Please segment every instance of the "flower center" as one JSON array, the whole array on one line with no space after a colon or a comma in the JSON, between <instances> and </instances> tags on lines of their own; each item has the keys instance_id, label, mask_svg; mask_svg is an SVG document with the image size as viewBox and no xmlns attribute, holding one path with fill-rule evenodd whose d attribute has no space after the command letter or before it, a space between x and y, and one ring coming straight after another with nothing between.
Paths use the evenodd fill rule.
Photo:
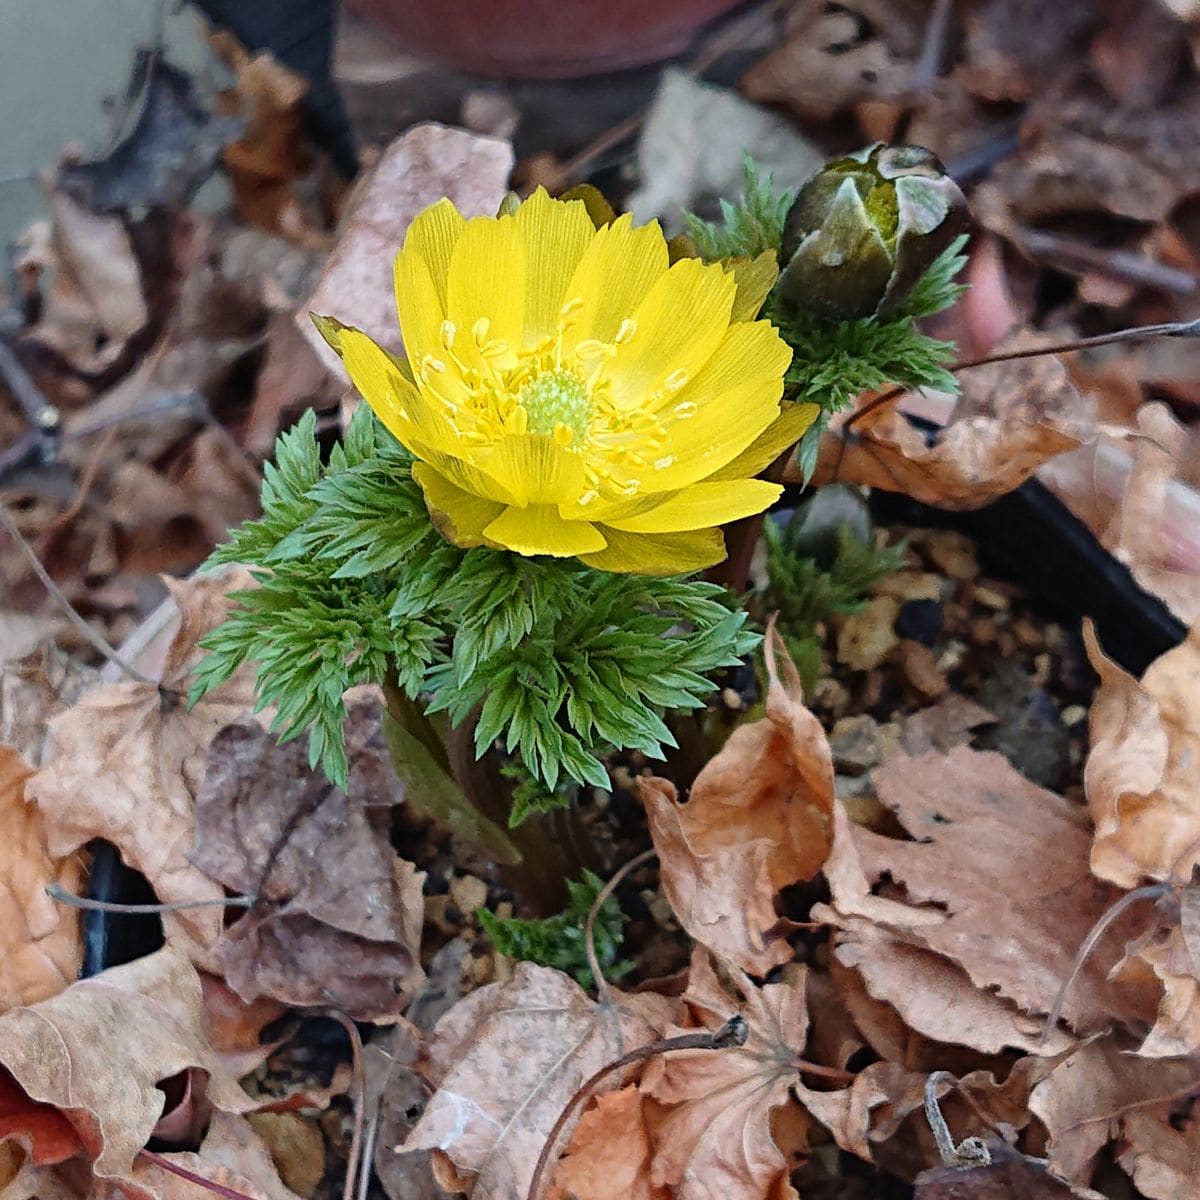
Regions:
<instances>
[{"instance_id":1,"label":"flower center","mask_svg":"<svg viewBox=\"0 0 1200 1200\"><path fill-rule=\"evenodd\" d=\"M520 390L519 401L527 414L529 431L536 434L554 435L557 428L561 425L572 432L574 442L583 441L587 435L592 409L591 397L583 380L573 371L565 369L555 369L541 372Z\"/></svg>"}]
</instances>

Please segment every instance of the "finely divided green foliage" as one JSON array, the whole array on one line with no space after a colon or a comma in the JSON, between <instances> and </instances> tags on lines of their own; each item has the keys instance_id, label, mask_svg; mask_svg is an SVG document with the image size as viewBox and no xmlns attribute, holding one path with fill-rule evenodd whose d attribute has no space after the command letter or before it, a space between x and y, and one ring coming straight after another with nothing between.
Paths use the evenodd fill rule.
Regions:
<instances>
[{"instance_id":1,"label":"finely divided green foliage","mask_svg":"<svg viewBox=\"0 0 1200 1200\"><path fill-rule=\"evenodd\" d=\"M683 214L686 227L702 259L709 262L731 257L756 257L765 251L778 251L782 241L784 223L793 198L789 192L775 193L771 175L762 176L753 160L747 156L744 161L744 190L740 205L721 200L722 224L708 222L687 211Z\"/></svg>"},{"instance_id":2,"label":"finely divided green foliage","mask_svg":"<svg viewBox=\"0 0 1200 1200\"><path fill-rule=\"evenodd\" d=\"M880 547L872 539L864 539L847 522L838 528L833 546L822 553L805 538L802 523L795 520L783 525L769 519L764 523L768 584L763 598L765 610L776 612L778 628L799 671L806 694L811 694L816 684L821 664L821 639L818 627L833 617L861 610L874 583L903 566L905 546Z\"/></svg>"},{"instance_id":3,"label":"finely divided green foliage","mask_svg":"<svg viewBox=\"0 0 1200 1200\"><path fill-rule=\"evenodd\" d=\"M511 958L537 963L571 973L583 987L591 987L594 982L586 957L585 928L588 914L603 886L603 881L586 869L581 882L567 882L570 898L568 906L561 914L540 920L500 918L483 907L476 912L481 925L499 952ZM610 896L600 908L594 926L594 942L598 964L608 979L615 979L632 969L632 962L618 962L617 958L623 939L623 927L628 918L620 909L615 897Z\"/></svg>"},{"instance_id":4,"label":"finely divided green foliage","mask_svg":"<svg viewBox=\"0 0 1200 1200\"><path fill-rule=\"evenodd\" d=\"M673 741L661 714L701 706L712 690L711 673L735 663L759 641L745 626L747 614L731 609L722 588L699 581L622 576L593 571L571 560L530 559L482 548L464 551L445 542L432 526L408 456L363 406L326 466L321 464L311 412L278 441L275 462L265 470L262 518L240 528L211 561L250 563L260 587L238 594L234 614L200 643L210 652L197 669L193 700L229 677L244 661L255 663L259 707L276 706L275 726L287 737L310 734L310 756L337 783L346 782L343 693L354 684L390 681L456 725L477 712L475 742L480 755L497 741L521 762L542 790L519 803L515 817L556 804L560 783L608 784L600 756L609 748L635 749L658 759Z\"/></svg>"}]
</instances>

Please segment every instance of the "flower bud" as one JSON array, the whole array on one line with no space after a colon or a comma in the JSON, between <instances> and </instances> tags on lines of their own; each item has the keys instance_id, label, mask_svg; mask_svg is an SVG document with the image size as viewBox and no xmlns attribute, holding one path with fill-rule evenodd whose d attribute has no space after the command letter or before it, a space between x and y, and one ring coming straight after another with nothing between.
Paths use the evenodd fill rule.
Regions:
<instances>
[{"instance_id":1,"label":"flower bud","mask_svg":"<svg viewBox=\"0 0 1200 1200\"><path fill-rule=\"evenodd\" d=\"M966 227L969 213L963 194L936 157L923 147L874 145L826 165L800 189L786 219L781 250L782 269L776 293L795 308L823 318L837 320L893 313L929 266Z\"/></svg>"}]
</instances>

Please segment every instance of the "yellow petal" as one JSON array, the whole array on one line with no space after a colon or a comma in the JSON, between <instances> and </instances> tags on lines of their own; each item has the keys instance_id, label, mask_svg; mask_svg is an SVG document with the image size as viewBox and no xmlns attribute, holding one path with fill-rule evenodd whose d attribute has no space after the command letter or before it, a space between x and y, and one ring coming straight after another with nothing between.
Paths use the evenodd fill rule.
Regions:
<instances>
[{"instance_id":1,"label":"yellow petal","mask_svg":"<svg viewBox=\"0 0 1200 1200\"><path fill-rule=\"evenodd\" d=\"M335 318L310 312L309 316L313 324L330 348L341 358L343 354L341 343L341 335L347 331L368 337L355 327L347 325ZM406 360L395 355L384 348L380 347L400 373L410 382L414 382L414 376Z\"/></svg>"},{"instance_id":2,"label":"yellow petal","mask_svg":"<svg viewBox=\"0 0 1200 1200\"><path fill-rule=\"evenodd\" d=\"M467 222L449 199L443 199L423 210L413 221L405 237L404 253L417 253L426 263L438 295L440 306L445 309L447 298L447 283L452 252Z\"/></svg>"},{"instance_id":3,"label":"yellow petal","mask_svg":"<svg viewBox=\"0 0 1200 1200\"><path fill-rule=\"evenodd\" d=\"M524 502L490 472L487 463L480 460L486 457L486 453L470 455L464 452L454 453L416 441L410 448L415 457L428 464L449 482L460 489L483 499L504 505Z\"/></svg>"},{"instance_id":4,"label":"yellow petal","mask_svg":"<svg viewBox=\"0 0 1200 1200\"><path fill-rule=\"evenodd\" d=\"M621 411L649 407L657 409L674 405L681 391L710 359L729 327L729 317L736 284L717 264L707 265L695 259L683 259L657 279L632 315L634 330L628 340L622 342L604 366L603 377L609 381L613 401Z\"/></svg>"},{"instance_id":5,"label":"yellow petal","mask_svg":"<svg viewBox=\"0 0 1200 1200\"><path fill-rule=\"evenodd\" d=\"M458 437L448 422L401 370L394 358L361 331L345 326L339 332L339 342L345 366L354 385L388 430L415 454L414 445L418 441L438 446L454 444Z\"/></svg>"},{"instance_id":6,"label":"yellow petal","mask_svg":"<svg viewBox=\"0 0 1200 1200\"><path fill-rule=\"evenodd\" d=\"M520 508L509 507L483 531L490 541L522 555L549 555L557 557L571 557L604 550L606 539L596 528L587 522L563 520L554 506L546 504L536 504Z\"/></svg>"},{"instance_id":7,"label":"yellow petal","mask_svg":"<svg viewBox=\"0 0 1200 1200\"><path fill-rule=\"evenodd\" d=\"M418 462L413 465L412 474L422 490L434 527L448 540L461 547L468 548L485 544L483 529L505 509L502 503L481 498L454 485L427 463Z\"/></svg>"},{"instance_id":8,"label":"yellow petal","mask_svg":"<svg viewBox=\"0 0 1200 1200\"><path fill-rule=\"evenodd\" d=\"M423 256L406 248L399 252L394 261L394 284L398 318L407 356L415 375L419 371L425 355L440 358L445 356L440 334L445 315L444 302L427 263ZM445 284L443 280L440 290L444 296Z\"/></svg>"},{"instance_id":9,"label":"yellow petal","mask_svg":"<svg viewBox=\"0 0 1200 1200\"><path fill-rule=\"evenodd\" d=\"M722 483L698 483L677 493L657 506L635 516L606 521L606 525L622 531L637 533L666 533L700 529L723 524L764 511L776 500L783 490L780 485L756 479L741 479Z\"/></svg>"},{"instance_id":10,"label":"yellow petal","mask_svg":"<svg viewBox=\"0 0 1200 1200\"><path fill-rule=\"evenodd\" d=\"M476 460L515 498L510 503L556 505L574 500L584 489L584 461L580 454L559 446L551 436L534 434L504 436L494 447L480 453Z\"/></svg>"},{"instance_id":11,"label":"yellow petal","mask_svg":"<svg viewBox=\"0 0 1200 1200\"><path fill-rule=\"evenodd\" d=\"M515 218L524 233L528 265L524 330L526 345L535 345L555 333L567 289L581 258L596 232L583 201L566 202L551 199L540 186L520 207Z\"/></svg>"},{"instance_id":12,"label":"yellow petal","mask_svg":"<svg viewBox=\"0 0 1200 1200\"><path fill-rule=\"evenodd\" d=\"M783 374L792 353L767 321L731 325L714 354L691 383L676 396L673 404L662 412L667 439L641 477L643 490L652 493L679 489L706 478L742 452L778 417Z\"/></svg>"},{"instance_id":13,"label":"yellow petal","mask_svg":"<svg viewBox=\"0 0 1200 1200\"><path fill-rule=\"evenodd\" d=\"M820 414L820 406L815 404L786 404L776 421L740 455L708 476L708 481L715 482L752 476L763 470L785 450L799 440Z\"/></svg>"},{"instance_id":14,"label":"yellow petal","mask_svg":"<svg viewBox=\"0 0 1200 1200\"><path fill-rule=\"evenodd\" d=\"M625 214L614 223L598 231L589 243L565 292L567 300L578 298L583 302L575 315L571 344L587 338L611 343L625 319L631 317L653 284L668 268L666 244L657 221L634 229L630 214Z\"/></svg>"},{"instance_id":15,"label":"yellow petal","mask_svg":"<svg viewBox=\"0 0 1200 1200\"><path fill-rule=\"evenodd\" d=\"M765 251L754 259L744 258L729 259L722 262L723 268L734 277L737 289L730 317L732 323L755 320L779 274L778 260L774 251Z\"/></svg>"},{"instance_id":16,"label":"yellow petal","mask_svg":"<svg viewBox=\"0 0 1200 1200\"><path fill-rule=\"evenodd\" d=\"M600 526L608 542L607 548L601 552L579 555L583 562L598 569L621 573L664 575L687 574L712 566L724 559L726 554L722 532L716 529L658 535L625 533L607 526Z\"/></svg>"},{"instance_id":17,"label":"yellow petal","mask_svg":"<svg viewBox=\"0 0 1200 1200\"><path fill-rule=\"evenodd\" d=\"M455 351L471 362L470 351L481 341L508 347L510 359L521 345L525 311L527 278L527 258L524 234L515 217L479 217L468 221L453 249L449 267L446 316L456 327Z\"/></svg>"}]
</instances>

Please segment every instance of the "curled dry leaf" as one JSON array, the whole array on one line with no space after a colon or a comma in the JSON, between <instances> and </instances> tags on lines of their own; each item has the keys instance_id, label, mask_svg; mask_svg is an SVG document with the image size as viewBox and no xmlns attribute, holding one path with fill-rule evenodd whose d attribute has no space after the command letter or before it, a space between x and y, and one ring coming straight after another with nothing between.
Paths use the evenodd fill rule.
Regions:
<instances>
[{"instance_id":1,"label":"curled dry leaf","mask_svg":"<svg viewBox=\"0 0 1200 1200\"><path fill-rule=\"evenodd\" d=\"M957 510L978 508L1021 485L1046 461L1078 446L1093 435L1090 408L1069 380L1062 364L1056 358L1046 357L985 365L962 374L963 391L945 427L929 442L924 433L909 423L897 402L880 406L855 424L847 441L844 437L845 417L835 419L823 441L814 480L818 484L838 480L901 492L934 507ZM800 483L799 467L790 462L785 479Z\"/></svg>"},{"instance_id":2,"label":"curled dry leaf","mask_svg":"<svg viewBox=\"0 0 1200 1200\"><path fill-rule=\"evenodd\" d=\"M125 222L118 216L92 213L61 190L50 195L51 223L45 230L35 226L34 235L22 256L21 266L52 277L38 321L25 336L61 355L74 370L86 373L100 372L119 361L129 339L146 325L149 315L144 295L142 274Z\"/></svg>"},{"instance_id":3,"label":"curled dry leaf","mask_svg":"<svg viewBox=\"0 0 1200 1200\"><path fill-rule=\"evenodd\" d=\"M1190 626L1200 621L1200 497L1196 487L1195 471L1200 434L1178 421L1164 403L1141 404L1143 385L1130 365L1123 372L1081 377L1104 394L1106 388L1139 404L1135 411L1112 414L1122 425L1104 428L1095 442L1043 466L1039 477L1087 525L1105 547L1125 565L1142 587L1162 599L1179 619Z\"/></svg>"},{"instance_id":4,"label":"curled dry leaf","mask_svg":"<svg viewBox=\"0 0 1200 1200\"><path fill-rule=\"evenodd\" d=\"M675 787L667 780L655 777L639 780L655 847L659 854L665 893L685 929L697 940L749 972L763 974L792 956L785 941L768 942L767 933L777 921L772 898L782 887L814 877L828 853L835 778L828 743L819 721L803 704L798 674L773 627L768 632L765 652L769 681L765 718L736 729L718 755L703 768L685 805L677 804Z\"/></svg>"},{"instance_id":5,"label":"curled dry leaf","mask_svg":"<svg viewBox=\"0 0 1200 1200\"><path fill-rule=\"evenodd\" d=\"M601 1096L580 1118L569 1147L556 1171L547 1200L568 1200L572 1197L586 1197L590 1200L671 1200L667 1188L653 1186L650 1176L651 1145L646 1115L646 1098L635 1085L631 1085Z\"/></svg>"},{"instance_id":6,"label":"curled dry leaf","mask_svg":"<svg viewBox=\"0 0 1200 1200\"><path fill-rule=\"evenodd\" d=\"M535 1164L550 1129L580 1085L597 1070L628 1051L658 1038L674 1006L658 995L614 996L615 1004L603 1007L590 1000L574 981L558 971L521 962L509 980L474 991L447 1013L436 1027L428 1058L437 1089L402 1151L436 1149L449 1174L470 1183L474 1200L525 1200Z\"/></svg>"},{"instance_id":7,"label":"curled dry leaf","mask_svg":"<svg viewBox=\"0 0 1200 1200\"><path fill-rule=\"evenodd\" d=\"M1084 772L1085 791L1096 827L1090 860L1093 873L1124 888L1133 888L1145 879L1184 880L1200 860L1200 789L1196 785L1196 765L1200 760L1200 624L1194 628L1186 641L1163 654L1146 671L1140 682L1103 655L1091 624L1085 623L1084 636L1089 658L1101 681L1089 715L1090 749Z\"/></svg>"},{"instance_id":8,"label":"curled dry leaf","mask_svg":"<svg viewBox=\"0 0 1200 1200\"><path fill-rule=\"evenodd\" d=\"M748 1022L749 1036L744 1046L717 1051L681 1051L651 1062L640 1089L665 1109L652 1126L653 1154L651 1183L670 1188L676 1200L785 1200L797 1196L788 1181L789 1163L771 1132L776 1111L795 1106L789 1090L798 1081L797 1062L803 1052L809 1021L805 999L805 968L800 968L785 982L758 987L735 967L727 966L719 978L707 951L698 946L694 952L684 1001L699 1024L715 1031L736 1013ZM801 1135L804 1123L782 1122Z\"/></svg>"},{"instance_id":9,"label":"curled dry leaf","mask_svg":"<svg viewBox=\"0 0 1200 1200\"><path fill-rule=\"evenodd\" d=\"M991 1054L1012 1046L1052 1053L1065 1047L1060 1035L1041 1048L1039 1017L1051 1011L1083 940L1119 892L1094 880L1088 871L1089 830L1085 811L1021 777L1002 756L958 747L948 755L894 756L872 776L878 796L914 840L898 840L850 825L843 813L836 813L834 845L826 871L833 902L814 910L814 917L834 925L837 960L858 970L871 996L893 1006L911 1028L935 1040L960 1043ZM1106 979L1122 941L1116 931L1086 963L1065 998L1063 1017L1078 1031L1101 1029L1115 1019L1143 1019L1157 997ZM873 890L886 875L904 899L877 896Z\"/></svg>"},{"instance_id":10,"label":"curled dry leaf","mask_svg":"<svg viewBox=\"0 0 1200 1200\"><path fill-rule=\"evenodd\" d=\"M188 710L185 699L188 674L197 657L196 639L224 619L229 604L225 593L250 584L248 572L210 574L187 582L166 581L180 614L180 625L167 650L158 685L132 681L104 684L85 693L74 706L51 720L50 729L55 749L51 762L26 783L26 794L46 817L48 852L59 858L73 853L95 837L113 842L126 862L146 876L161 902L222 899L225 891L185 859L194 837L194 798L203 774L208 745L221 728L245 715L253 706L252 675L244 670ZM210 953L222 930L223 910L213 907L163 915L166 938L203 966L217 969Z\"/></svg>"},{"instance_id":11,"label":"curled dry leaf","mask_svg":"<svg viewBox=\"0 0 1200 1200\"><path fill-rule=\"evenodd\" d=\"M268 1146L245 1117L217 1111L197 1152L177 1152L164 1155L166 1160L216 1185L258 1200L299 1200L298 1196L285 1185ZM210 1200L213 1190L184 1179L150 1160L135 1164L132 1177L137 1187L159 1200Z\"/></svg>"},{"instance_id":12,"label":"curled dry leaf","mask_svg":"<svg viewBox=\"0 0 1200 1200\"><path fill-rule=\"evenodd\" d=\"M1200 1176L1200 1116L1193 1101L1183 1101L1180 1105L1130 1111L1122 1121L1122 1139L1116 1160L1130 1176L1140 1195L1152 1200L1177 1200L1188 1195Z\"/></svg>"},{"instance_id":13,"label":"curled dry leaf","mask_svg":"<svg viewBox=\"0 0 1200 1200\"><path fill-rule=\"evenodd\" d=\"M355 767L348 795L308 767L307 748L298 740L281 745L256 723L228 726L211 743L207 772L196 799L196 847L189 861L228 889L256 898L256 905L229 926L216 951L230 986L248 1001L265 995L296 1006L333 1005L364 1021L398 1016L422 977L418 955L423 914L422 873L396 855L388 840L392 805L403 800L403 790L386 769L373 769L363 761L370 755L386 764L376 704L356 704L348 720L348 748Z\"/></svg>"},{"instance_id":14,"label":"curled dry leaf","mask_svg":"<svg viewBox=\"0 0 1200 1200\"><path fill-rule=\"evenodd\" d=\"M1051 1170L1077 1184L1087 1184L1095 1157L1110 1140L1122 1147L1127 1130L1141 1131L1140 1147L1150 1144L1147 1127L1132 1123L1137 1114L1167 1122L1173 1102L1194 1094L1200 1083L1200 1065L1193 1059L1166 1060L1141 1058L1127 1053L1131 1047L1110 1037L1084 1045L1064 1060L1032 1091L1029 1110L1044 1123L1050 1140L1048 1158ZM1125 1166L1137 1165L1137 1153L1123 1155ZM1160 1194L1178 1200L1189 1194L1185 1191ZM1174 1151L1187 1150L1187 1138Z\"/></svg>"},{"instance_id":15,"label":"curled dry leaf","mask_svg":"<svg viewBox=\"0 0 1200 1200\"><path fill-rule=\"evenodd\" d=\"M81 958L78 912L55 903L45 894L46 885L54 883L72 892L78 888L83 875L80 855L56 856L49 853L43 815L26 800L24 786L31 773L17 751L0 744L0 963L0 1012L45 999L61 991L77 974Z\"/></svg>"},{"instance_id":16,"label":"curled dry leaf","mask_svg":"<svg viewBox=\"0 0 1200 1200\"><path fill-rule=\"evenodd\" d=\"M1142 1056L1173 1057L1200 1052L1200 966L1187 947L1184 931L1180 925L1174 925L1134 944L1129 957L1121 968L1133 974L1148 967L1161 985L1162 995L1155 1024L1138 1050Z\"/></svg>"},{"instance_id":17,"label":"curled dry leaf","mask_svg":"<svg viewBox=\"0 0 1200 1200\"><path fill-rule=\"evenodd\" d=\"M219 1110L242 1113L254 1105L216 1056L204 1037L201 986L197 972L179 952L167 946L156 953L79 982L53 998L0 1015L0 1062L18 1087L0 1099L0 1134L34 1146L34 1155L45 1164L79 1156L87 1161L95 1178L120 1181L140 1193L133 1181L134 1161L161 1117L166 1096L157 1084L193 1066L207 1073L207 1096Z\"/></svg>"}]
</instances>

